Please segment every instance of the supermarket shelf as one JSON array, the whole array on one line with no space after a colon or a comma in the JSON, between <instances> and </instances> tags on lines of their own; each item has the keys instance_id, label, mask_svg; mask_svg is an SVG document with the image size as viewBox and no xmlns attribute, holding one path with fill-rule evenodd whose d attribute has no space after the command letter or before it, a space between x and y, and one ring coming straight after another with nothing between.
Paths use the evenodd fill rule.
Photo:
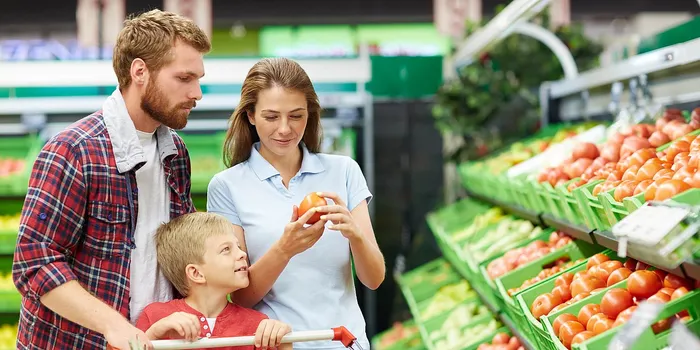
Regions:
<instances>
[{"instance_id":1,"label":"supermarket shelf","mask_svg":"<svg viewBox=\"0 0 700 350\"><path fill-rule=\"evenodd\" d=\"M612 250L617 251L618 247L618 242L610 232L600 231L595 230L590 232L583 228L569 223L560 219L555 218L549 214L537 214L531 211L516 205L506 204L500 201L486 197L469 193L470 197L489 203L492 205L500 207L506 211L520 217L531 221L536 224L551 227L575 238L599 245ZM700 266L692 262L687 262L675 269L671 269L659 268L677 275L700 280ZM628 255L629 257L639 261L646 262L644 258L632 255Z\"/></svg>"},{"instance_id":2,"label":"supermarket shelf","mask_svg":"<svg viewBox=\"0 0 700 350\"><path fill-rule=\"evenodd\" d=\"M497 200L486 197L470 192L468 192L468 196L493 205L500 207L510 213L523 219L529 220L536 224L540 225L544 225L541 219L539 214L527 209L521 207L516 205L511 205L503 203Z\"/></svg>"},{"instance_id":3,"label":"supermarket shelf","mask_svg":"<svg viewBox=\"0 0 700 350\"><path fill-rule=\"evenodd\" d=\"M503 323L512 333L515 336L519 339L522 346L527 350L537 350L537 348L531 344L529 342L526 337L521 334L518 328L509 317L505 314L500 314L499 316Z\"/></svg>"},{"instance_id":4,"label":"supermarket shelf","mask_svg":"<svg viewBox=\"0 0 700 350\"><path fill-rule=\"evenodd\" d=\"M591 243L596 243L594 236L592 231L582 227L575 225L570 224L557 218L556 218L549 214L542 214L541 216L543 225L551 227L568 235L575 238Z\"/></svg>"},{"instance_id":5,"label":"supermarket shelf","mask_svg":"<svg viewBox=\"0 0 700 350\"><path fill-rule=\"evenodd\" d=\"M502 313L498 307L490 303L489 299L485 295L481 290L478 284L473 283L468 277L462 274L462 277L469 282L475 292L483 303L492 314L500 319L506 327L510 329L511 333L518 338L525 349L530 350L536 350L537 348L531 345L527 340L520 332L517 327L509 317L504 313Z\"/></svg>"}]
</instances>

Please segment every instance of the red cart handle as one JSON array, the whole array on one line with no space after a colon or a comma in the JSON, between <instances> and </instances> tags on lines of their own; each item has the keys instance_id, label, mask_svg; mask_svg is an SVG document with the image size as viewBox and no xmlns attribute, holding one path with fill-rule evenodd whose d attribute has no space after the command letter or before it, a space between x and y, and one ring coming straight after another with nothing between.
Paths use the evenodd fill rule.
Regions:
<instances>
[{"instance_id":1,"label":"red cart handle","mask_svg":"<svg viewBox=\"0 0 700 350\"><path fill-rule=\"evenodd\" d=\"M255 344L254 336L242 336L238 337L203 338L193 342L182 340L155 340L151 342L155 350L175 350L188 349L215 348L235 346L247 346ZM342 326L328 330L292 332L284 336L281 341L283 343L289 343L328 340L338 341L342 343L346 348L350 348L355 345L356 337L345 327ZM142 350L143 346L137 341L131 341L131 350ZM120 350L108 345L107 350Z\"/></svg>"}]
</instances>

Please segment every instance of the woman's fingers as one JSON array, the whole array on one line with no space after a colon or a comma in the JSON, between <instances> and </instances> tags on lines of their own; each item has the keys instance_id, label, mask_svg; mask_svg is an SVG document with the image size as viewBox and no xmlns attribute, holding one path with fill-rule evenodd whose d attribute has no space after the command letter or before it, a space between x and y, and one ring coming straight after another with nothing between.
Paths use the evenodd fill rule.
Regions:
<instances>
[{"instance_id":1,"label":"woman's fingers","mask_svg":"<svg viewBox=\"0 0 700 350\"><path fill-rule=\"evenodd\" d=\"M337 205L339 205L345 207L346 205L344 202L337 193L331 192L317 192L316 194L321 197L330 199Z\"/></svg>"},{"instance_id":2,"label":"woman's fingers","mask_svg":"<svg viewBox=\"0 0 700 350\"><path fill-rule=\"evenodd\" d=\"M311 208L309 210L296 220L296 223L301 225L301 226L305 225L318 210L318 208Z\"/></svg>"},{"instance_id":3,"label":"woman's fingers","mask_svg":"<svg viewBox=\"0 0 700 350\"><path fill-rule=\"evenodd\" d=\"M321 216L321 219L324 220L330 221L334 224L336 224L347 221L347 215L343 213L333 213L331 214L326 214Z\"/></svg>"}]
</instances>

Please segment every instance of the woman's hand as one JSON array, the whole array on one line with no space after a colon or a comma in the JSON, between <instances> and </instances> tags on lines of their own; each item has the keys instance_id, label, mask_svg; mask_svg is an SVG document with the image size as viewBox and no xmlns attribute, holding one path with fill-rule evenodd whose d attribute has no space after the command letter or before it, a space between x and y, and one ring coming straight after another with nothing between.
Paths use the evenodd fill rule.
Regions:
<instances>
[{"instance_id":1,"label":"woman's hand","mask_svg":"<svg viewBox=\"0 0 700 350\"><path fill-rule=\"evenodd\" d=\"M354 220L351 213L344 202L336 193L326 192L318 192L317 195L321 197L327 198L332 200L334 204L325 206L317 207L317 211L325 214L321 216L321 220L331 221L333 223L329 227L329 229L340 231L343 236L352 241L359 240L363 238L362 234L360 229Z\"/></svg>"},{"instance_id":2,"label":"woman's hand","mask_svg":"<svg viewBox=\"0 0 700 350\"><path fill-rule=\"evenodd\" d=\"M279 249L289 259L294 256L305 251L314 245L321 237L325 229L326 220L322 219L310 226L304 227L309 219L318 211L318 208L312 208L299 218L298 213L298 207L294 205L291 221L286 225L282 236L277 243Z\"/></svg>"}]
</instances>

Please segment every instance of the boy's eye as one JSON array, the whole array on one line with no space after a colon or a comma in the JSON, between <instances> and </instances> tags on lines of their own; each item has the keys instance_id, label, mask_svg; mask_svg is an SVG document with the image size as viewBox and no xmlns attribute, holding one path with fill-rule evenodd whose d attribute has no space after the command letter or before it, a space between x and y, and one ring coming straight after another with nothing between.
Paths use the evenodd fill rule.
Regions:
<instances>
[{"instance_id":1,"label":"boy's eye","mask_svg":"<svg viewBox=\"0 0 700 350\"><path fill-rule=\"evenodd\" d=\"M230 251L230 248L228 247L226 247L222 249L222 252L226 252Z\"/></svg>"}]
</instances>

